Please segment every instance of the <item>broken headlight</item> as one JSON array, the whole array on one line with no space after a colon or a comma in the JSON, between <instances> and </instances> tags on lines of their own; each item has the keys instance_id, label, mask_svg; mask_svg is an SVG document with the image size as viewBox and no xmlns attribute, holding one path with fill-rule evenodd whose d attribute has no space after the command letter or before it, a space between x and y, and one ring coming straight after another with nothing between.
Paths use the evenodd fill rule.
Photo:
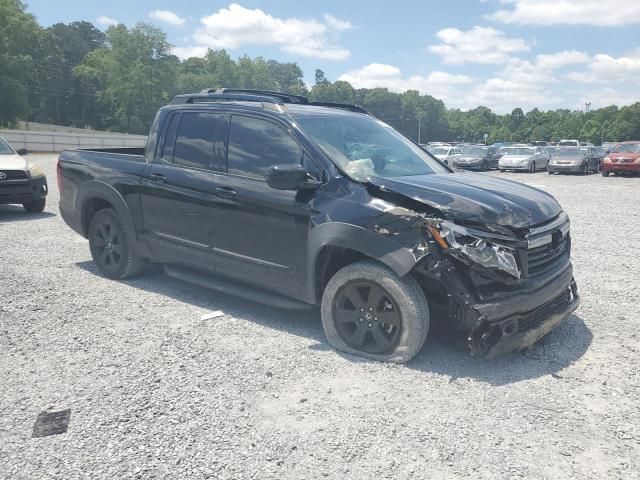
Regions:
<instances>
[{"instance_id":1,"label":"broken headlight","mask_svg":"<svg viewBox=\"0 0 640 480\"><path fill-rule=\"evenodd\" d=\"M464 257L472 262L487 268L494 268L502 271L518 279L521 277L513 249L492 242L490 234L464 227L448 221L444 221L438 224L430 225L429 230L439 245L445 249L452 250L459 253Z\"/></svg>"}]
</instances>

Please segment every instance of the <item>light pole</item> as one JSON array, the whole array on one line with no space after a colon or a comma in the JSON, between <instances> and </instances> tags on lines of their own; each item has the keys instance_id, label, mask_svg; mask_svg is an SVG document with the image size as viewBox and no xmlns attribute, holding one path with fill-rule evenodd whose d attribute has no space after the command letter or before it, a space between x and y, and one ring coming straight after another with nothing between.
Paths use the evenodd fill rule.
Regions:
<instances>
[{"instance_id":1,"label":"light pole","mask_svg":"<svg viewBox=\"0 0 640 480\"><path fill-rule=\"evenodd\" d=\"M421 117L419 114L418 119L418 144L421 144Z\"/></svg>"}]
</instances>

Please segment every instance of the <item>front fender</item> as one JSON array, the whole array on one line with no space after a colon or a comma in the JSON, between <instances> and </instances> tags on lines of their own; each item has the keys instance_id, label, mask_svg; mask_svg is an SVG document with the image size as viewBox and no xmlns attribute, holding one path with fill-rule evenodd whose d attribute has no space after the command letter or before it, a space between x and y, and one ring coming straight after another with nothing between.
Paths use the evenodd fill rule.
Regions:
<instances>
[{"instance_id":1,"label":"front fender","mask_svg":"<svg viewBox=\"0 0 640 480\"><path fill-rule=\"evenodd\" d=\"M358 226L337 222L331 222L317 226L310 231L308 255L307 282L309 289L309 302L317 302L315 289L316 265L318 256L324 247L329 246L347 248L361 253L386 265L398 275L403 276L410 272L417 262L423 255L418 254L417 250L403 245L372 230Z\"/></svg>"}]
</instances>

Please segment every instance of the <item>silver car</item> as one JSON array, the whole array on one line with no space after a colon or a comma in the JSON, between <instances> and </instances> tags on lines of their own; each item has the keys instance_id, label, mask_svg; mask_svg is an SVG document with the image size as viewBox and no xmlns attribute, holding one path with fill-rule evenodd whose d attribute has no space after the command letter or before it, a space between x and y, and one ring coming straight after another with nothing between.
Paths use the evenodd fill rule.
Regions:
<instances>
[{"instance_id":1,"label":"silver car","mask_svg":"<svg viewBox=\"0 0 640 480\"><path fill-rule=\"evenodd\" d=\"M550 154L544 149L540 147L514 146L501 148L500 151L503 156L499 159L498 166L499 171L513 170L517 170L533 172L540 170L545 170L550 159Z\"/></svg>"}]
</instances>

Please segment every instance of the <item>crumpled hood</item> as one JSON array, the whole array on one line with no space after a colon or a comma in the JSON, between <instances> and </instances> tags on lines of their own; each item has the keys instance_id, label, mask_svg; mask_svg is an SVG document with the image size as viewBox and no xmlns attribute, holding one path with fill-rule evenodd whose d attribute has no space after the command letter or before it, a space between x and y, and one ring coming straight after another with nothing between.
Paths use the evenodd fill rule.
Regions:
<instances>
[{"instance_id":1,"label":"crumpled hood","mask_svg":"<svg viewBox=\"0 0 640 480\"><path fill-rule=\"evenodd\" d=\"M464 223L495 224L508 227L521 228L540 224L557 216L562 210L556 199L544 191L520 183L483 174L469 173L453 173L451 174L434 174L388 178L372 177L368 180L375 185L413 199L440 211L447 219Z\"/></svg>"},{"instance_id":2,"label":"crumpled hood","mask_svg":"<svg viewBox=\"0 0 640 480\"><path fill-rule=\"evenodd\" d=\"M0 155L0 170L20 170L24 171L28 169L28 164L27 160L23 157L18 155Z\"/></svg>"}]
</instances>

